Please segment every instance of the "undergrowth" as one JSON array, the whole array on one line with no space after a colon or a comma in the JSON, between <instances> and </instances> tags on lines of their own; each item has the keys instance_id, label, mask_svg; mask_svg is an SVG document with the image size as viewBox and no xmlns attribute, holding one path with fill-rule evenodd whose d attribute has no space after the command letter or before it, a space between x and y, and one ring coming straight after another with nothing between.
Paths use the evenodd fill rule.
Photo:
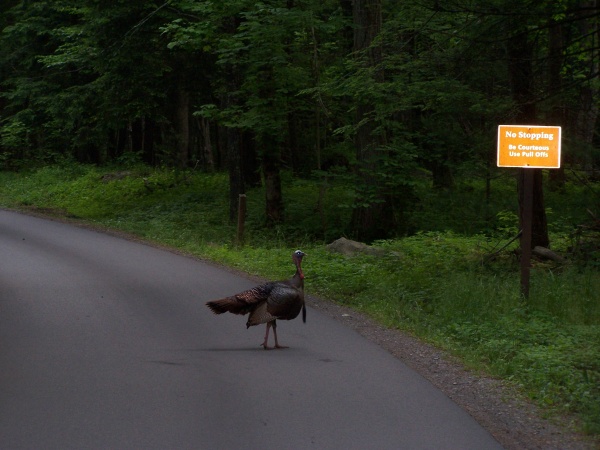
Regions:
<instances>
[{"instance_id":1,"label":"undergrowth","mask_svg":"<svg viewBox=\"0 0 600 450\"><path fill-rule=\"evenodd\" d=\"M600 259L593 245L582 264L573 258L565 263L534 262L529 301L524 301L519 294L517 243L508 246L493 258L488 257L517 232L516 197L513 179L504 177L493 184L490 197L485 198L483 182L470 180L460 183L454 191L437 192L420 185L418 192L421 202L411 215L412 227L422 231L407 237L374 243L381 255L347 257L327 251L325 244L347 233L349 186L285 178L286 224L272 229L264 228L264 196L261 188L248 191L248 214L244 247L234 246L235 228L229 221L227 175L176 171L142 166L125 169L70 165L47 167L27 173L0 173L0 206L39 210L120 229L267 278L287 278L290 274L290 252L299 247L308 254L305 263L307 292L331 299L367 313L389 327L402 329L452 352L474 370L480 370L519 386L525 394L551 412L576 414L585 432L600 436ZM588 208L598 204L597 193L575 184L568 184L564 192L548 194L548 219L555 251L565 254L583 242L574 232L586 218Z\"/></svg>"}]
</instances>

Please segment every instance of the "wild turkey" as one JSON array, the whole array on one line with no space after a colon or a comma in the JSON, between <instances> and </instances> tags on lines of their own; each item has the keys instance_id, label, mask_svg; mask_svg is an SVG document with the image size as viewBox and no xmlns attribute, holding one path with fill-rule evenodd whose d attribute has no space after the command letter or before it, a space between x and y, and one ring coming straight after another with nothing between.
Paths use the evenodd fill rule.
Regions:
<instances>
[{"instance_id":1,"label":"wild turkey","mask_svg":"<svg viewBox=\"0 0 600 450\"><path fill-rule=\"evenodd\" d=\"M287 280L266 283L232 296L217 300L207 302L206 305L216 314L221 314L227 312L240 315L250 314L246 324L247 328L266 322L266 332L264 342L260 345L269 350L268 344L269 331L272 327L275 343L275 348L288 348L280 345L279 346L276 330L277 325L276 320L290 320L295 319L302 309L303 322L306 322L306 309L304 299L304 276L301 266L302 259L305 253L297 249L292 255L292 259L296 267L296 272L293 277Z\"/></svg>"}]
</instances>

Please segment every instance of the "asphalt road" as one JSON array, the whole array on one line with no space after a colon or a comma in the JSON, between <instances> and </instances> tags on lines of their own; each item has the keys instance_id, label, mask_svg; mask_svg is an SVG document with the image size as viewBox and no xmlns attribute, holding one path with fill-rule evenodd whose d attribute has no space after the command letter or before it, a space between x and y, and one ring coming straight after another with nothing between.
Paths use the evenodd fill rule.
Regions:
<instances>
[{"instance_id":1,"label":"asphalt road","mask_svg":"<svg viewBox=\"0 0 600 450\"><path fill-rule=\"evenodd\" d=\"M255 283L214 266L184 256L71 225L0 210L0 449L461 449L497 449L501 446L473 419L418 374L374 344L335 321L309 308L307 321L282 322L278 328L280 341L290 349L266 351L261 348L264 327L245 328L245 316L213 316L203 302L252 287ZM310 275L310 254L304 263L305 274Z\"/></svg>"}]
</instances>

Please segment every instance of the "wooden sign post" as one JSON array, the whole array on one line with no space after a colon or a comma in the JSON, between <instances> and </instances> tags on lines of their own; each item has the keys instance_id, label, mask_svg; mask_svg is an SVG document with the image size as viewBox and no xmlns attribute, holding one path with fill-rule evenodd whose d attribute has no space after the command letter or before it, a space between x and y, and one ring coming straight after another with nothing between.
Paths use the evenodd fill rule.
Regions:
<instances>
[{"instance_id":1,"label":"wooden sign post","mask_svg":"<svg viewBox=\"0 0 600 450\"><path fill-rule=\"evenodd\" d=\"M561 127L548 126L504 125L498 125L498 150L497 163L498 167L505 167L520 168L524 170L523 185L523 206L521 240L521 294L525 299L529 299L532 233L533 189L533 172L529 169L544 168L560 168L561 154Z\"/></svg>"}]
</instances>

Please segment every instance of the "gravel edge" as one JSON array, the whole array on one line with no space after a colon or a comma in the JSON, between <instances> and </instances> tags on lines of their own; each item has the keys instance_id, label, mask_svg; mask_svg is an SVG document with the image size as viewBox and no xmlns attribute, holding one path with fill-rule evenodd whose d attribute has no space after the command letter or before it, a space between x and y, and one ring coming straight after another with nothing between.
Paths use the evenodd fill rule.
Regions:
<instances>
[{"instance_id":1,"label":"gravel edge","mask_svg":"<svg viewBox=\"0 0 600 450\"><path fill-rule=\"evenodd\" d=\"M307 304L349 327L387 351L425 378L466 411L491 434L506 450L589 450L600 449L600 440L595 440L577 431L575 419L567 416L552 419L546 418L543 411L523 396L517 388L494 378L470 371L457 359L436 347L400 331L383 327L368 316L344 306L310 296Z\"/></svg>"}]
</instances>

